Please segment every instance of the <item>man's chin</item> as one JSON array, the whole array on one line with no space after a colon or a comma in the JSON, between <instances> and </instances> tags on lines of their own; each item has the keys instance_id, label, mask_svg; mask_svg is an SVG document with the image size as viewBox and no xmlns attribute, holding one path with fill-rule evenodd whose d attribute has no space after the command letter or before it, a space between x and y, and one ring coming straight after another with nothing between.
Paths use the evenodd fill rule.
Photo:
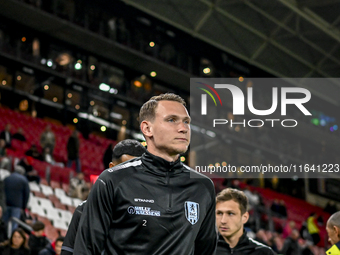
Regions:
<instances>
[{"instance_id":1,"label":"man's chin","mask_svg":"<svg viewBox=\"0 0 340 255\"><path fill-rule=\"evenodd\" d=\"M188 147L184 147L186 148L178 148L180 149L176 150L176 154L181 154L185 153L188 149Z\"/></svg>"},{"instance_id":2,"label":"man's chin","mask_svg":"<svg viewBox=\"0 0 340 255\"><path fill-rule=\"evenodd\" d=\"M225 232L221 232L219 233L223 236L221 237L228 238L229 238L233 235L231 233Z\"/></svg>"},{"instance_id":3,"label":"man's chin","mask_svg":"<svg viewBox=\"0 0 340 255\"><path fill-rule=\"evenodd\" d=\"M174 146L170 149L172 150L174 154L180 154L185 153L188 149L188 145L184 144L179 144L178 146L178 144Z\"/></svg>"}]
</instances>

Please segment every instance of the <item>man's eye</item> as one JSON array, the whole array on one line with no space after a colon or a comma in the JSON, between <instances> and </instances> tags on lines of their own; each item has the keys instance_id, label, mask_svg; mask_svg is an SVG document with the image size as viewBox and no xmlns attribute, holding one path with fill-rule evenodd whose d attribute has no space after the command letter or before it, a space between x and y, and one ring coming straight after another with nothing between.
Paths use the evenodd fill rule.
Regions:
<instances>
[{"instance_id":1,"label":"man's eye","mask_svg":"<svg viewBox=\"0 0 340 255\"><path fill-rule=\"evenodd\" d=\"M172 118L167 120L170 122L172 122L176 121Z\"/></svg>"}]
</instances>

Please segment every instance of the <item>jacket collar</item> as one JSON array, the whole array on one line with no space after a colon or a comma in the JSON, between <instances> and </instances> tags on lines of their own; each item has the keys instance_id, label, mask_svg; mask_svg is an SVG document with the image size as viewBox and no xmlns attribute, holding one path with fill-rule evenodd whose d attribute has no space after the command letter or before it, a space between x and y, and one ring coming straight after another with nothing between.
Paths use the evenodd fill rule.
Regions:
<instances>
[{"instance_id":1,"label":"jacket collar","mask_svg":"<svg viewBox=\"0 0 340 255\"><path fill-rule=\"evenodd\" d=\"M142 155L141 160L142 158L142 163L149 169L163 174L170 171L173 172L181 172L183 169L183 165L181 161L180 162L180 157L175 161L170 162L160 157L156 156L152 154L148 151L147 151Z\"/></svg>"},{"instance_id":2,"label":"jacket collar","mask_svg":"<svg viewBox=\"0 0 340 255\"><path fill-rule=\"evenodd\" d=\"M249 240L246 233L245 229L243 229L243 233L239 240L237 244L234 248L230 248L229 244L226 242L221 234L219 234L219 242L221 242L230 250L238 250L244 248L242 247L247 247L249 244Z\"/></svg>"},{"instance_id":3,"label":"jacket collar","mask_svg":"<svg viewBox=\"0 0 340 255\"><path fill-rule=\"evenodd\" d=\"M340 251L340 241L335 244Z\"/></svg>"}]
</instances>

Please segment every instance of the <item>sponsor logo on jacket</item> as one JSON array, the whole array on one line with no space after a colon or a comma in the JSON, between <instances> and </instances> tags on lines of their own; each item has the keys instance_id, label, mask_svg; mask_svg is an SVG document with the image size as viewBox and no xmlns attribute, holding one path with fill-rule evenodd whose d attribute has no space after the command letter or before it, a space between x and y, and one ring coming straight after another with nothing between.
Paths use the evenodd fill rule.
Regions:
<instances>
[{"instance_id":1,"label":"sponsor logo on jacket","mask_svg":"<svg viewBox=\"0 0 340 255\"><path fill-rule=\"evenodd\" d=\"M153 210L149 207L131 206L130 205L127 209L127 210L129 214L140 215L156 216L157 217L161 216L160 211L154 210Z\"/></svg>"},{"instance_id":2,"label":"sponsor logo on jacket","mask_svg":"<svg viewBox=\"0 0 340 255\"><path fill-rule=\"evenodd\" d=\"M134 198L134 201L137 202L152 203L154 203L154 200L152 199L148 199Z\"/></svg>"}]
</instances>

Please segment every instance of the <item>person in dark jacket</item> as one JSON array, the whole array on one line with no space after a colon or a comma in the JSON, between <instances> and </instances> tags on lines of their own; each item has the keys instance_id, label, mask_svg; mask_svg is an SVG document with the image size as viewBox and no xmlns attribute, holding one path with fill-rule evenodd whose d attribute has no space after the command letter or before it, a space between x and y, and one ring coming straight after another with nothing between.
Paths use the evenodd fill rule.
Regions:
<instances>
[{"instance_id":1,"label":"person in dark jacket","mask_svg":"<svg viewBox=\"0 0 340 255\"><path fill-rule=\"evenodd\" d=\"M337 212L337 210L338 212L337 207L334 201L330 200L326 205L324 209L324 211L332 215L333 214Z\"/></svg>"},{"instance_id":2,"label":"person in dark jacket","mask_svg":"<svg viewBox=\"0 0 340 255\"><path fill-rule=\"evenodd\" d=\"M7 229L5 223L2 218L3 214L3 210L1 206L0 207L0 243L6 241L7 239Z\"/></svg>"},{"instance_id":3,"label":"person in dark jacket","mask_svg":"<svg viewBox=\"0 0 340 255\"><path fill-rule=\"evenodd\" d=\"M290 236L285 239L283 247L280 253L280 254L289 255L297 255L301 254L301 249L299 244L298 241L300 234L299 236L299 232L297 229L293 229L290 235Z\"/></svg>"},{"instance_id":4,"label":"person in dark jacket","mask_svg":"<svg viewBox=\"0 0 340 255\"><path fill-rule=\"evenodd\" d=\"M110 168L111 168L118 164L134 158L142 156L146 150L144 146L139 142L135 140L130 139L126 139L118 143L111 151L111 156L110 154L111 159L108 164ZM63 243L61 255L69 255L73 254L75 240L79 223L84 207L86 203L86 200L79 204L74 213L71 221L66 235Z\"/></svg>"},{"instance_id":5,"label":"person in dark jacket","mask_svg":"<svg viewBox=\"0 0 340 255\"><path fill-rule=\"evenodd\" d=\"M71 167L73 162L74 161L75 161L76 167L76 171L77 173L81 172L81 165L79 155L80 142L79 139L79 132L76 130L74 130L72 134L69 138L67 145L67 150L68 158L67 167Z\"/></svg>"},{"instance_id":6,"label":"person in dark jacket","mask_svg":"<svg viewBox=\"0 0 340 255\"><path fill-rule=\"evenodd\" d=\"M248 205L248 199L244 193L244 192L235 189L228 188L221 191L216 198L216 223L219 233L219 237L216 255L231 255L229 254L238 255L276 255L270 247L269 247L248 237L246 232L244 229L244 224L249 220Z\"/></svg>"},{"instance_id":7,"label":"person in dark jacket","mask_svg":"<svg viewBox=\"0 0 340 255\"><path fill-rule=\"evenodd\" d=\"M17 132L13 134L12 139L14 139L24 142L26 141L26 138L25 138L23 129L21 127L19 128L18 128Z\"/></svg>"},{"instance_id":8,"label":"person in dark jacket","mask_svg":"<svg viewBox=\"0 0 340 255\"><path fill-rule=\"evenodd\" d=\"M5 140L1 139L0 140L0 169L3 169L10 170L11 165L11 161L9 157L7 155L7 150Z\"/></svg>"},{"instance_id":9,"label":"person in dark jacket","mask_svg":"<svg viewBox=\"0 0 340 255\"><path fill-rule=\"evenodd\" d=\"M14 172L9 176L5 178L4 183L4 187L6 198L6 203L7 209L4 215L4 220L7 224L11 217L15 217L20 219L21 211L26 209L29 197L30 190L29 186L28 181L24 175L26 171L22 167L17 165ZM12 230L17 229L17 223L13 221Z\"/></svg>"},{"instance_id":10,"label":"person in dark jacket","mask_svg":"<svg viewBox=\"0 0 340 255\"><path fill-rule=\"evenodd\" d=\"M38 255L60 255L61 253L61 248L63 244L64 240L64 237L61 236L57 238L55 242L52 243L47 245L44 249L40 251Z\"/></svg>"},{"instance_id":11,"label":"person in dark jacket","mask_svg":"<svg viewBox=\"0 0 340 255\"><path fill-rule=\"evenodd\" d=\"M42 161L44 160L42 155L39 151L37 146L34 144L32 144L30 148L25 153L26 156L29 156L38 160Z\"/></svg>"},{"instance_id":12,"label":"person in dark jacket","mask_svg":"<svg viewBox=\"0 0 340 255\"><path fill-rule=\"evenodd\" d=\"M25 175L29 182L34 181L38 184L40 183L41 178L38 173L33 167L32 165L34 161L34 159L30 156L25 156L19 161L17 165L22 166L25 170Z\"/></svg>"},{"instance_id":13,"label":"person in dark jacket","mask_svg":"<svg viewBox=\"0 0 340 255\"><path fill-rule=\"evenodd\" d=\"M12 233L12 235L10 239L0 244L0 254L3 255L30 255L30 251L26 246L26 237L25 232L20 228L16 228Z\"/></svg>"},{"instance_id":14,"label":"person in dark jacket","mask_svg":"<svg viewBox=\"0 0 340 255\"><path fill-rule=\"evenodd\" d=\"M128 161L106 170L99 176L90 193L80 220L74 248L74 254L102 254L130 254L141 255L164 254L189 255L210 255L215 254L217 235L215 227L215 195L214 186L211 180L186 166L180 160L180 154L186 152L190 143L190 118L185 106L184 100L177 95L168 93L153 97L141 107L139 116L140 126L147 143L147 150L142 156Z\"/></svg>"},{"instance_id":15,"label":"person in dark jacket","mask_svg":"<svg viewBox=\"0 0 340 255\"><path fill-rule=\"evenodd\" d=\"M50 243L44 233L45 225L43 222L37 221L32 225L33 230L30 235L28 244L30 248L31 252L31 255L38 255L41 250L42 250Z\"/></svg>"},{"instance_id":16,"label":"person in dark jacket","mask_svg":"<svg viewBox=\"0 0 340 255\"><path fill-rule=\"evenodd\" d=\"M1 139L5 140L6 144L6 147L9 148L11 147L11 144L12 136L10 132L11 128L11 125L10 124L6 124L5 129L6 130L3 130L0 134L0 139Z\"/></svg>"}]
</instances>

